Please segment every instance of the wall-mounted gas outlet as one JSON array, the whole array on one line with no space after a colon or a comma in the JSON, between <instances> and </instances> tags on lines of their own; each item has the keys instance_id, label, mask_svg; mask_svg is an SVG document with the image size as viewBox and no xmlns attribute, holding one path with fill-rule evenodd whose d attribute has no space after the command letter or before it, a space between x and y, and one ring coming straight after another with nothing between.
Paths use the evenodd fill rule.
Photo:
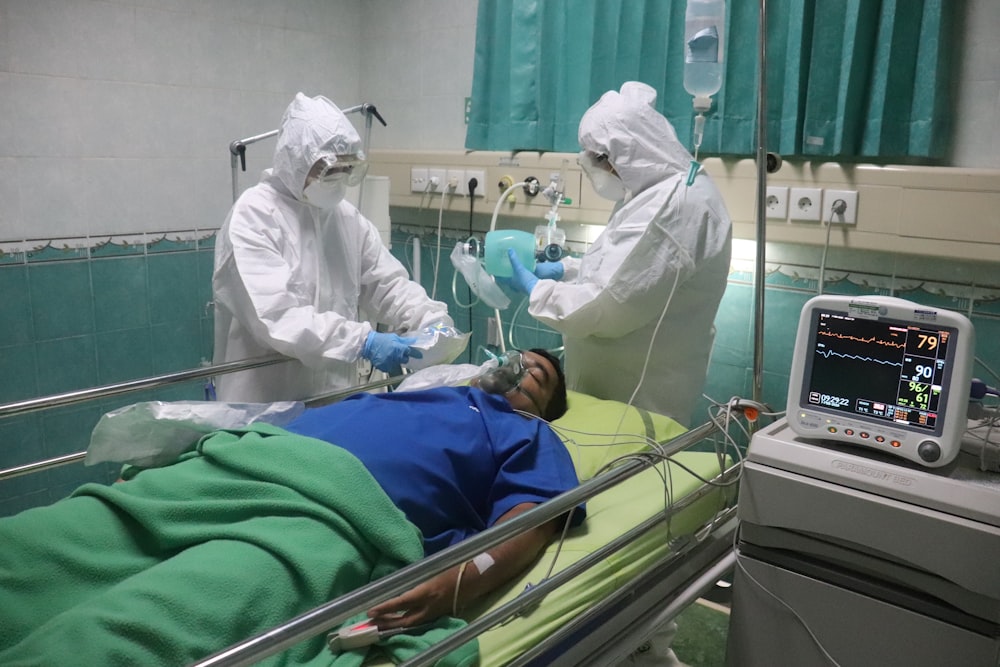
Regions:
<instances>
[{"instance_id":1,"label":"wall-mounted gas outlet","mask_svg":"<svg viewBox=\"0 0 1000 667\"><path fill-rule=\"evenodd\" d=\"M822 190L818 188L791 188L789 202L789 219L793 221L819 222L821 218L822 202Z\"/></svg>"},{"instance_id":2,"label":"wall-mounted gas outlet","mask_svg":"<svg viewBox=\"0 0 1000 667\"><path fill-rule=\"evenodd\" d=\"M775 219L786 220L788 216L788 194L789 188L782 186L767 186L766 191L765 205L766 217L769 219Z\"/></svg>"},{"instance_id":3,"label":"wall-mounted gas outlet","mask_svg":"<svg viewBox=\"0 0 1000 667\"><path fill-rule=\"evenodd\" d=\"M857 215L858 195L856 191L838 190L825 190L823 194L822 219L825 223L832 221L833 224L846 224L853 225L857 223Z\"/></svg>"}]
</instances>

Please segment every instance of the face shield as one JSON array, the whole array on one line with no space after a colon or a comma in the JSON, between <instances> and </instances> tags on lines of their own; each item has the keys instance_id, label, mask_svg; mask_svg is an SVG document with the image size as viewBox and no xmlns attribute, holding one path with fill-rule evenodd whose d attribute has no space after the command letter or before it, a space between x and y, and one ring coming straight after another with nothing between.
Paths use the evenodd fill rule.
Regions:
<instances>
[{"instance_id":1,"label":"face shield","mask_svg":"<svg viewBox=\"0 0 1000 667\"><path fill-rule=\"evenodd\" d=\"M613 171L613 167L608 159L607 155L595 153L591 151L581 151L577 158L577 162L589 179L593 188L597 194L606 199L617 202L625 198L627 191L622 181Z\"/></svg>"}]
</instances>

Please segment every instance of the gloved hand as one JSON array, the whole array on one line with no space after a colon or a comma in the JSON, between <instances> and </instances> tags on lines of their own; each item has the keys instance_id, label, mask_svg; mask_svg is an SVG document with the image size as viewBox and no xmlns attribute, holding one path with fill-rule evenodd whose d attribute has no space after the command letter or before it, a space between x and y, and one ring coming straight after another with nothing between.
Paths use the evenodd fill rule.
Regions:
<instances>
[{"instance_id":1,"label":"gloved hand","mask_svg":"<svg viewBox=\"0 0 1000 667\"><path fill-rule=\"evenodd\" d=\"M401 337L392 333L380 333L372 331L368 334L361 353L363 357L371 362L373 366L379 370L395 375L401 374L401 365L406 363L412 358L422 358L422 351L409 347L416 342L416 337Z\"/></svg>"},{"instance_id":2,"label":"gloved hand","mask_svg":"<svg viewBox=\"0 0 1000 667\"><path fill-rule=\"evenodd\" d=\"M513 249L508 249L507 254L513 268L513 275L504 281L504 284L513 289L529 295L537 283L539 278L522 264Z\"/></svg>"},{"instance_id":3,"label":"gloved hand","mask_svg":"<svg viewBox=\"0 0 1000 667\"><path fill-rule=\"evenodd\" d=\"M535 268L534 273L539 279L544 279L561 280L564 274L564 264L560 261L554 262L543 262L537 263Z\"/></svg>"}]
</instances>

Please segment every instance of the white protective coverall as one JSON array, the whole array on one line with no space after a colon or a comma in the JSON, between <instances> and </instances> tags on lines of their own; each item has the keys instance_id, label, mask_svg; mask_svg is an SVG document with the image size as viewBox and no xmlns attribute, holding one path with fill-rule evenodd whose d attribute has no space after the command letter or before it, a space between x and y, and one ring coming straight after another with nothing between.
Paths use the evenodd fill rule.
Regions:
<instances>
[{"instance_id":1,"label":"white protective coverall","mask_svg":"<svg viewBox=\"0 0 1000 667\"><path fill-rule=\"evenodd\" d=\"M637 386L654 331L669 299L669 306L654 340L648 368L633 404L671 417L687 425L703 388L714 337L714 319L727 283L731 249L731 221L720 195L706 172L699 173L690 188L685 184L692 157L678 140L672 125L655 109L656 91L645 83L627 82L619 92L609 91L582 116L578 138L582 149L607 156L630 194L615 205L605 229L581 259L565 258L563 281L540 279L530 294L529 314L564 335L567 387L602 398L627 402Z\"/></svg>"},{"instance_id":2,"label":"white protective coverall","mask_svg":"<svg viewBox=\"0 0 1000 667\"><path fill-rule=\"evenodd\" d=\"M294 360L217 377L218 400L234 402L266 402L307 399L324 391L358 385L358 360L367 335L374 329L364 318L384 324L401 335L438 322L453 326L446 304L431 299L420 285L409 280L406 270L382 243L377 228L346 200L326 211L303 201L306 176L319 157L362 153L360 136L345 115L328 99L297 94L282 118L272 168L264 171L260 182L239 196L217 236L213 282L215 305L215 363L279 353Z\"/></svg>"}]
</instances>

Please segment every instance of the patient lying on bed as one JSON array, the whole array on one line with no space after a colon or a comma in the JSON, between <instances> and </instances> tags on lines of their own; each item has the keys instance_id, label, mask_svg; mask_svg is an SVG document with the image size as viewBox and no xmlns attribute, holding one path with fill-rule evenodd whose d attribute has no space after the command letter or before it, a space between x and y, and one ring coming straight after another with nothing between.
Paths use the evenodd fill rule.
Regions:
<instances>
[{"instance_id":1,"label":"patient lying on bed","mask_svg":"<svg viewBox=\"0 0 1000 667\"><path fill-rule=\"evenodd\" d=\"M528 371L517 387L501 395L487 394L477 384L407 393L359 394L334 405L309 411L284 429L266 425L212 433L175 463L159 468L125 470L125 481L111 486L87 484L63 501L0 521L0 664L186 664L281 623L302 612L526 510L578 484L573 465L560 439L541 421L523 417L516 410L552 420L566 411L565 385L558 361L542 350L523 354ZM463 567L456 567L368 611L382 629L422 624L459 612L464 605L498 587L530 565L552 537L559 522L555 520L507 541ZM322 636L287 650L288 664L308 664L326 650ZM394 658L406 658L412 643L400 647ZM583 521L582 508L574 513L573 522Z\"/></svg>"}]
</instances>

